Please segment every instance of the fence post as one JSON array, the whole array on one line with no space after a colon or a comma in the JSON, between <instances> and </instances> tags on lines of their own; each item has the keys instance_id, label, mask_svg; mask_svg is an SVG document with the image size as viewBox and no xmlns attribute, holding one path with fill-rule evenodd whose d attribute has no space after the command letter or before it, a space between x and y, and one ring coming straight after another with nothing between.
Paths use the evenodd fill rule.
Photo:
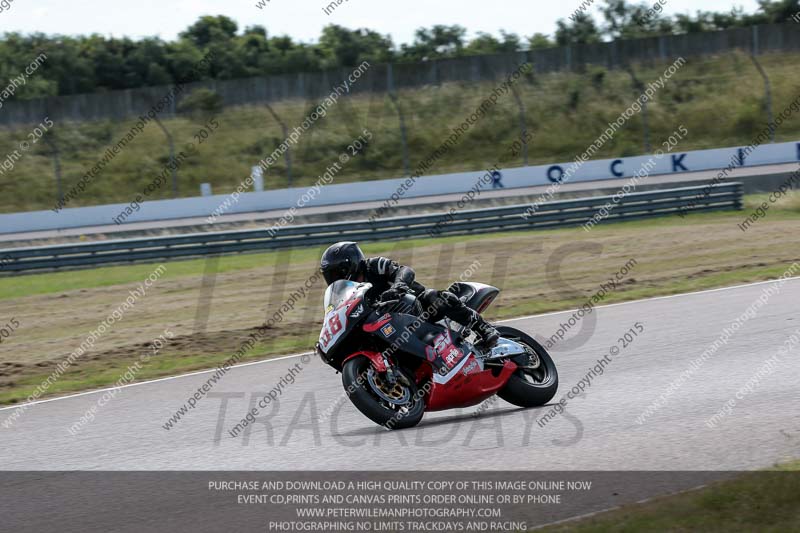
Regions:
<instances>
[{"instance_id":1,"label":"fence post","mask_svg":"<svg viewBox=\"0 0 800 533\"><path fill-rule=\"evenodd\" d=\"M754 56L760 54L759 39L759 26L755 24L752 28L752 55Z\"/></svg>"},{"instance_id":2,"label":"fence post","mask_svg":"<svg viewBox=\"0 0 800 533\"><path fill-rule=\"evenodd\" d=\"M770 142L775 142L775 127L772 104L772 97L771 84L767 74L757 59L755 55L751 55L751 59L762 77L765 85L765 107L768 117L768 126L770 133Z\"/></svg>"},{"instance_id":3,"label":"fence post","mask_svg":"<svg viewBox=\"0 0 800 533\"><path fill-rule=\"evenodd\" d=\"M646 98L642 104L642 114L643 130L645 153L652 153L652 148L650 138L649 121L647 101ZM629 62L626 66L626 70L629 74L632 80L632 82L637 98L641 95L645 88L644 83L636 77L635 73L631 64Z\"/></svg>"},{"instance_id":4,"label":"fence post","mask_svg":"<svg viewBox=\"0 0 800 533\"><path fill-rule=\"evenodd\" d=\"M513 83L511 86L511 91L519 109L520 140L521 141L524 166L528 166L529 162L528 151L528 140L527 129L526 110L517 88Z\"/></svg>"},{"instance_id":5,"label":"fence post","mask_svg":"<svg viewBox=\"0 0 800 533\"><path fill-rule=\"evenodd\" d=\"M278 122L282 129L284 143L288 139L289 135L287 126L276 113L273 109L270 104L265 102L264 104L267 109L274 119ZM292 188L292 170L291 147L289 147L287 142L287 148L284 154L287 168L287 173L288 187Z\"/></svg>"},{"instance_id":6,"label":"fence post","mask_svg":"<svg viewBox=\"0 0 800 533\"><path fill-rule=\"evenodd\" d=\"M165 135L168 141L170 156L169 154L172 182L172 192L173 198L178 198L177 166L175 163L175 151L174 142L172 136L160 120L158 114L154 114L154 119L157 124Z\"/></svg>"},{"instance_id":7,"label":"fence post","mask_svg":"<svg viewBox=\"0 0 800 533\"><path fill-rule=\"evenodd\" d=\"M393 65L389 64L387 67L388 85L388 95L398 114L402 145L402 152L404 171L406 177L411 175L409 158L409 154L407 136L407 131L403 112L394 89Z\"/></svg>"},{"instance_id":8,"label":"fence post","mask_svg":"<svg viewBox=\"0 0 800 533\"><path fill-rule=\"evenodd\" d=\"M62 204L64 198L63 191L60 158L60 152L56 143L51 128L43 137L44 141L46 142L50 149L53 160L55 179L56 177L57 191L58 196L57 200L59 204Z\"/></svg>"}]
</instances>

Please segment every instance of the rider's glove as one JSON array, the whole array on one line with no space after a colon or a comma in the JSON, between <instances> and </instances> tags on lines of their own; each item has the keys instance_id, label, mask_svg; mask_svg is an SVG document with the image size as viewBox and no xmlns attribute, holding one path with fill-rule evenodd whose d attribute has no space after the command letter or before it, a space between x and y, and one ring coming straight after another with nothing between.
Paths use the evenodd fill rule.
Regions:
<instances>
[{"instance_id":1,"label":"rider's glove","mask_svg":"<svg viewBox=\"0 0 800 533\"><path fill-rule=\"evenodd\" d=\"M399 283L395 285L380 295L380 301L383 302L391 301L400 299L401 296L409 292L409 287L404 283Z\"/></svg>"}]
</instances>

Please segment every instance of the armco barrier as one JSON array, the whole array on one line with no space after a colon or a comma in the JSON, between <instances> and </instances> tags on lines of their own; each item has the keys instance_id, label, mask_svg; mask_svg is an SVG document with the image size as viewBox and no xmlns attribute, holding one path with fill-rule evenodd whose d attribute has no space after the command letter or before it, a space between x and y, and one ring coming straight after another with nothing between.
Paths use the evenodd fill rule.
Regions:
<instances>
[{"instance_id":1,"label":"armco barrier","mask_svg":"<svg viewBox=\"0 0 800 533\"><path fill-rule=\"evenodd\" d=\"M422 215L383 219L377 222L357 221L334 224L315 224L284 227L272 236L268 230L253 230L192 234L187 235L0 250L1 271L10 272L66 268L195 257L213 254L225 254L325 244L342 240L368 241L442 235L452 235L498 231L548 228L583 224L589 220L604 206L614 201L614 196L600 196L540 204L535 213L526 217L530 204L460 211L446 217L442 214ZM737 182L710 187L700 186L630 194L618 200L605 221L631 220L675 214L681 211L698 212L725 209L742 209L742 184Z\"/></svg>"}]
</instances>

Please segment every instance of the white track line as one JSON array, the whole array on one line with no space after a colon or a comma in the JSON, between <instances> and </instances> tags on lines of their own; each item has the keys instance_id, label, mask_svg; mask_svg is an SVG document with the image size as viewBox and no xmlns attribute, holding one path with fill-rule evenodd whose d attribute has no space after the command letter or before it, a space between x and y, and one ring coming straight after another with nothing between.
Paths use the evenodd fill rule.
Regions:
<instances>
[{"instance_id":1,"label":"white track line","mask_svg":"<svg viewBox=\"0 0 800 533\"><path fill-rule=\"evenodd\" d=\"M118 386L88 391L4 407L0 407L0 411L29 407L35 405L68 399L120 389L145 385L215 372L217 368L199 371ZM664 296L659 296L641 299L595 306L594 309L606 308L689 296L738 289L765 284L776 283L780 280L768 280L764 281L725 287ZM234 365L231 369L279 361L311 354L315 352L304 352ZM504 323L573 312L575 309L565 310L525 316L502 320L495 323ZM800 276L787 278L783 281L799 280Z\"/></svg>"},{"instance_id":2,"label":"white track line","mask_svg":"<svg viewBox=\"0 0 800 533\"><path fill-rule=\"evenodd\" d=\"M777 279L719 288L709 289L671 295L649 297L641 299L594 306L595 309L606 308L639 303L683 297L737 289L765 284L776 283L781 281ZM498 321L496 323L508 322L555 315L576 311L576 309L570 309L568 310L551 312L531 315ZM800 280L800 276L784 278L784 281Z\"/></svg>"},{"instance_id":3,"label":"white track line","mask_svg":"<svg viewBox=\"0 0 800 533\"><path fill-rule=\"evenodd\" d=\"M120 386L99 389L46 399L4 407L0 407L0 411L15 409L61 400L69 399L114 390L144 385L209 373L218 371L216 368L194 372L128 384ZM236 365L230 367L230 369L255 365L274 361L278 361L305 355L313 354L315 352L305 352L301 353L288 355L262 360L244 363Z\"/></svg>"}]
</instances>

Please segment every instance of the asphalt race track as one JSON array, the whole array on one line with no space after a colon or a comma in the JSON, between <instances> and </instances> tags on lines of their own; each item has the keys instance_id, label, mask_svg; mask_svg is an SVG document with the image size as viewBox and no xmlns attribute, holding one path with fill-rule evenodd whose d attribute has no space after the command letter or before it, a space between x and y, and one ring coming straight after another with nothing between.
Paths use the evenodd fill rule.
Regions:
<instances>
[{"instance_id":1,"label":"asphalt race track","mask_svg":"<svg viewBox=\"0 0 800 533\"><path fill-rule=\"evenodd\" d=\"M556 400L580 382L595 364L614 347L619 350L600 376L594 377L582 396L568 400L566 411L542 427L536 421L551 408L520 410L500 400L476 418L471 415L477 408L428 414L417 428L391 433L375 426L346 402L323 422L318 419L343 396L340 377L313 357L271 406L259 413L259 420L235 438L228 434L253 404L274 387L301 358L297 356L235 367L169 431L162 426L212 374L200 373L119 388L116 397L98 409L95 419L73 435L67 430L103 395L101 391L32 404L10 429L0 427L4 452L0 461L1 470L581 470L743 470L767 467L783 459L800 457L800 345L785 353L737 400L736 394L799 328L800 277L780 285L771 282L599 307L551 350L559 369L561 384ZM511 325L546 338L571 316L572 311L507 321ZM768 301L701 365L690 365L770 288L774 290ZM688 377L667 398L667 402L639 425L636 418L686 370ZM705 422L733 398L736 406L712 429ZM626 348L619 339L638 322L645 328ZM568 339L582 328L583 343ZM13 408L4 408L0 417L4 421Z\"/></svg>"}]
</instances>

